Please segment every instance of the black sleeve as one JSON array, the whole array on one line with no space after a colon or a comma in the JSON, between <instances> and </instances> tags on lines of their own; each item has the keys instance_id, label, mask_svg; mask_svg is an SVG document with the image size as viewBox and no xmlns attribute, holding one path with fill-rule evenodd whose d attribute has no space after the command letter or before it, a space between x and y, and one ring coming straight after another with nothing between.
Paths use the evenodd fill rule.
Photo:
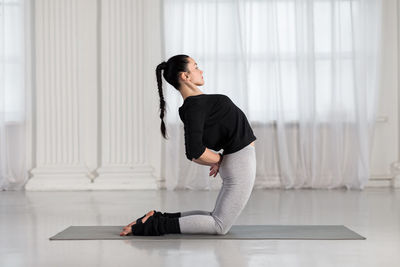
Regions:
<instances>
[{"instance_id":1,"label":"black sleeve","mask_svg":"<svg viewBox=\"0 0 400 267\"><path fill-rule=\"evenodd\" d=\"M193 158L197 159L203 154L206 149L202 142L203 132L206 116L205 112L201 108L201 107L196 105L185 111L185 119L184 128L186 156L191 162Z\"/></svg>"}]
</instances>

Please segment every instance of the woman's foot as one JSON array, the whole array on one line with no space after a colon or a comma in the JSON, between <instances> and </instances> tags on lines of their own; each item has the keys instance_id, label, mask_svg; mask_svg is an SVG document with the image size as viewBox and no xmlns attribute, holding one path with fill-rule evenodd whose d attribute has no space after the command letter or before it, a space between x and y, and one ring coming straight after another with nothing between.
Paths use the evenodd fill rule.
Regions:
<instances>
[{"instance_id":1,"label":"woman's foot","mask_svg":"<svg viewBox=\"0 0 400 267\"><path fill-rule=\"evenodd\" d=\"M144 222L150 217L154 215L155 211L153 210L151 211L150 211L146 214L145 218L142 219L142 223L146 223Z\"/></svg>"},{"instance_id":2,"label":"woman's foot","mask_svg":"<svg viewBox=\"0 0 400 267\"><path fill-rule=\"evenodd\" d=\"M132 228L131 227L136 224L136 220L131 223L124 227L123 226L123 230L120 234L120 236L124 236L130 234L132 232ZM144 218L142 216L142 223L144 223L148 220L147 219L154 215L154 210L153 210L151 211L150 211L146 214Z\"/></svg>"},{"instance_id":3,"label":"woman's foot","mask_svg":"<svg viewBox=\"0 0 400 267\"><path fill-rule=\"evenodd\" d=\"M142 220L143 224L149 217L154 215L154 210L150 211L144 216L140 218L144 218ZM136 220L134 221L123 228L125 231L128 227L129 229L132 225L136 224Z\"/></svg>"}]
</instances>

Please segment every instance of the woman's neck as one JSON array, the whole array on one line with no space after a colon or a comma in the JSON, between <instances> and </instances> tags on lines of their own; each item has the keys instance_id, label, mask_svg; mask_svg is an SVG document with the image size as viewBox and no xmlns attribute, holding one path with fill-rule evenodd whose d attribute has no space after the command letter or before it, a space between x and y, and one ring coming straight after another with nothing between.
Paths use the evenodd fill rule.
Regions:
<instances>
[{"instance_id":1,"label":"woman's neck","mask_svg":"<svg viewBox=\"0 0 400 267\"><path fill-rule=\"evenodd\" d=\"M184 100L188 97L191 96L197 95L204 94L196 85L192 84L193 85L187 85L185 84L181 86L180 90L179 90Z\"/></svg>"}]
</instances>

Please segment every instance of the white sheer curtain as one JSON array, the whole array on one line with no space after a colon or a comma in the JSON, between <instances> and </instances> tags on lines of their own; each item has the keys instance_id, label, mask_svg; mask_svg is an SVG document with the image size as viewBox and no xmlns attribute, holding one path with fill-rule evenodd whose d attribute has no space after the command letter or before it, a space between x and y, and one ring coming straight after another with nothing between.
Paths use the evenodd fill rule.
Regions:
<instances>
[{"instance_id":1,"label":"white sheer curtain","mask_svg":"<svg viewBox=\"0 0 400 267\"><path fill-rule=\"evenodd\" d=\"M246 114L256 134L257 171L256 188L280 187L285 188L332 188L363 189L369 177L369 156L376 115L380 62L381 0L223 0L219 1L189 0L163 0L163 26L165 46L165 60L176 54L187 54L194 58L204 72L205 84L201 89L204 93L219 93L228 95ZM182 188L204 190L220 188L220 179L208 177L209 168L188 161L184 156L183 126L177 111L183 101L179 92L169 85L164 85L167 105L167 131L169 139L166 143L166 186L168 190Z\"/></svg>"},{"instance_id":2,"label":"white sheer curtain","mask_svg":"<svg viewBox=\"0 0 400 267\"><path fill-rule=\"evenodd\" d=\"M29 25L31 25L30 18L30 4L28 0L0 0L0 51L1 55L0 62L0 190L17 190L22 188L28 177L26 166L26 116L25 112L27 88L30 86L29 77L26 76L29 71L29 60L30 38Z\"/></svg>"}]
</instances>

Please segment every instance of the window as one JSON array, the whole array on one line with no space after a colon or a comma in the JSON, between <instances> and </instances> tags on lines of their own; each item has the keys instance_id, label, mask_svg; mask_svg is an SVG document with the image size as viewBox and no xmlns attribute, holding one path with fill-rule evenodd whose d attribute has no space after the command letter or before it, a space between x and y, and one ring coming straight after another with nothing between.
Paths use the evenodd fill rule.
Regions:
<instances>
[{"instance_id":1,"label":"window","mask_svg":"<svg viewBox=\"0 0 400 267\"><path fill-rule=\"evenodd\" d=\"M0 1L0 49L1 53L0 62L0 79L1 85L0 94L0 111L5 122L14 122L23 120L25 107L24 106L24 64L23 60L24 56L24 30L23 10L21 2L17 0Z\"/></svg>"},{"instance_id":2,"label":"window","mask_svg":"<svg viewBox=\"0 0 400 267\"><path fill-rule=\"evenodd\" d=\"M190 51L198 55L197 60L207 59L208 66L202 66L205 71L219 72L218 79L223 79L226 84L215 83L217 87L226 86L230 88L241 86L236 77L244 75L237 70L237 66L246 61L248 72L246 79L248 93L249 115L252 121L276 120L278 110L284 111L286 120L298 120L302 109L302 116L315 116L322 121L333 113L348 119L355 117L354 105L355 97L355 38L359 38L355 33L355 21L360 18L359 2L349 0L296 1L292 0L268 1L255 0L239 2L231 0L219 1L188 0L182 1L166 0L164 4L164 18L166 45L167 51L177 47L184 51ZM303 105L312 106L315 112L305 115ZM211 68L218 60L218 69Z\"/></svg>"}]
</instances>

